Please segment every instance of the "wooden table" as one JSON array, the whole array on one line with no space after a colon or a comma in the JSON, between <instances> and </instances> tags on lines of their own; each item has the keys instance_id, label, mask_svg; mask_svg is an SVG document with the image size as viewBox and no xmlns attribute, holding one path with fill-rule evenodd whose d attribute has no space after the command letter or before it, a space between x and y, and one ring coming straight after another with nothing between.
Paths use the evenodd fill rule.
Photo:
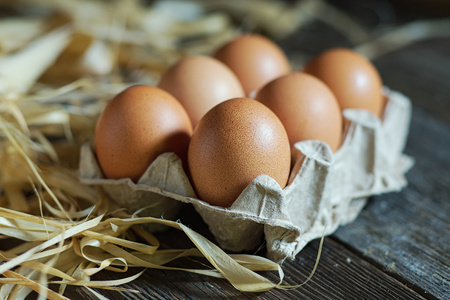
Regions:
<instances>
[{"instance_id":1,"label":"wooden table","mask_svg":"<svg viewBox=\"0 0 450 300\"><path fill-rule=\"evenodd\" d=\"M215 298L244 299L450 299L450 98L450 38L423 41L379 57L374 62L387 86L405 94L412 100L414 109L410 132L405 152L415 158L415 165L406 176L410 185L400 192L373 197L354 223L340 228L332 236L325 238L320 264L312 280L301 288L289 291L277 290L256 294L238 292L226 281L184 272L148 270L137 280L123 287L139 289L142 294L132 294L104 291L99 291L110 298L119 299L208 299ZM279 43L290 56L299 49L313 53L334 46L350 46L347 40L323 24L318 23L310 25ZM320 241L313 241L297 255L296 260L284 262L285 284L294 285L304 281L313 268ZM206 226L190 206L186 206L180 220L211 239L213 239ZM189 243L180 232L173 230L159 236L166 245L189 247ZM92 295L81 288L67 289L66 295L74 299L93 299ZM124 274L105 272L92 279L122 278ZM276 282L277 278L272 272L262 272L264 276ZM186 260L176 263L181 266L193 265L192 261ZM125 275L134 274L141 270L131 270ZM413 18L421 16L412 12Z\"/></svg>"}]
</instances>

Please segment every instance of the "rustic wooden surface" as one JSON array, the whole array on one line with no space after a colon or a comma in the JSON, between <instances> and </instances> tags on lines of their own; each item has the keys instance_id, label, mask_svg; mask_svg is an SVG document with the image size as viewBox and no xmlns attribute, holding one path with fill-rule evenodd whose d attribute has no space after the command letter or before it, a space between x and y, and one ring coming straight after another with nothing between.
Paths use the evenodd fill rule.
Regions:
<instances>
[{"instance_id":1,"label":"rustic wooden surface","mask_svg":"<svg viewBox=\"0 0 450 300\"><path fill-rule=\"evenodd\" d=\"M333 236L326 238L319 266L312 280L302 287L294 290L276 290L255 294L236 291L226 281L183 272L148 270L136 281L123 286L140 290L140 294L121 293L97 290L109 298L118 299L208 299L212 298L241 299L450 299L450 217L450 39L436 39L417 43L377 58L374 62L381 74L386 85L410 97L414 106L414 110L410 133L405 152L415 158L416 164L408 174L409 185L403 191L374 197L369 202L355 222L339 229ZM308 26L280 43L289 55L293 55L299 49L313 54L323 49L335 46L351 46L348 40L323 24L317 23ZM318 249L319 241L313 241L292 261L286 261L283 266L285 274L285 284L299 284L305 280L313 268ZM181 219L195 229L211 238L205 225L191 207L187 206ZM169 246L183 245L188 247L189 243L179 232L172 230L160 236ZM65 295L74 299L95 299L82 288L69 288ZM92 279L117 279L141 270L132 270L125 274L104 272ZM391 14L396 16L396 20L420 18L422 14L409 11L406 18L395 9ZM175 264L187 267L196 264L192 260L183 260ZM270 280L278 280L272 272L262 272ZM350 7L349 12L361 15L361 8ZM338 1L340 5L348 5L348 1ZM371 23L362 14L361 19Z\"/></svg>"}]
</instances>

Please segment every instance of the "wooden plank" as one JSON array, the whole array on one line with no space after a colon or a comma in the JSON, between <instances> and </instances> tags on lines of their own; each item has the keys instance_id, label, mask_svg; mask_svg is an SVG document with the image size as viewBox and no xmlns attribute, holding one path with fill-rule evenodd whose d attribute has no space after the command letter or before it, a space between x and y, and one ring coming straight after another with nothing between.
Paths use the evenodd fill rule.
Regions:
<instances>
[{"instance_id":1,"label":"wooden plank","mask_svg":"<svg viewBox=\"0 0 450 300\"><path fill-rule=\"evenodd\" d=\"M407 174L409 186L401 192L375 197L363 211L355 222L338 230L335 236L342 242L346 243L365 256L375 261L390 273L401 278L409 286L417 290L441 299L448 298L450 287L450 226L449 222L450 204L450 158L448 142L450 141L450 126L435 119L421 109L416 107L406 151L416 159L415 167Z\"/></svg>"},{"instance_id":2,"label":"wooden plank","mask_svg":"<svg viewBox=\"0 0 450 300\"><path fill-rule=\"evenodd\" d=\"M302 287L292 290L274 290L262 293L243 293L236 290L224 280L178 271L165 271L149 269L138 280L122 286L139 290L141 294L123 293L108 291L99 291L110 299L215 299L220 298L257 299L424 299L423 297L394 279L331 239L326 238L319 266L312 280ZM286 261L283 267L285 278L284 284L289 285L298 284L305 280L313 268L319 245L319 241L314 241L304 249L294 261ZM69 297L75 299L94 299L84 288L69 288L65 294ZM126 275L110 272L103 272L99 277L95 275L93 279L117 279ZM263 271L262 274L274 282L278 280L275 274ZM195 265L184 260L179 265L187 267ZM130 271L127 275L134 274L138 271ZM171 236L178 234L172 231Z\"/></svg>"},{"instance_id":3,"label":"wooden plank","mask_svg":"<svg viewBox=\"0 0 450 300\"><path fill-rule=\"evenodd\" d=\"M434 117L446 122L450 123L450 38L445 39L436 39L423 41L412 45L400 50L384 55L375 61L375 65L379 70L385 84L391 88L407 95L411 100L415 107L421 108L430 113Z\"/></svg>"},{"instance_id":4,"label":"wooden plank","mask_svg":"<svg viewBox=\"0 0 450 300\"><path fill-rule=\"evenodd\" d=\"M394 275L401 278L408 285L442 299L448 297L450 272L450 226L449 222L450 204L450 155L448 150L450 138L450 89L449 81L450 75L450 62L448 55L450 48L450 38L419 43L387 55L375 62L386 84L393 89L401 91L410 97L415 106L406 152L416 159L416 165L407 176L410 185L402 192L377 197L371 202L354 223L339 230L336 235L341 241L373 260Z\"/></svg>"}]
</instances>

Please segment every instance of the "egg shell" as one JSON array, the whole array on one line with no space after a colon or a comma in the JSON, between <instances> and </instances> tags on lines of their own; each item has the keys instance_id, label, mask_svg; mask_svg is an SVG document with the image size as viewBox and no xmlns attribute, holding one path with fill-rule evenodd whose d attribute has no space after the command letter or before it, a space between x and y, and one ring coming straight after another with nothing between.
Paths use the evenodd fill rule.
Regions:
<instances>
[{"instance_id":1,"label":"egg shell","mask_svg":"<svg viewBox=\"0 0 450 300\"><path fill-rule=\"evenodd\" d=\"M308 74L304 73L295 72L290 74L277 78L266 85L260 90L255 99L267 106L276 114L283 124L287 132L291 147L297 142L305 140L318 140L327 143L334 153L339 147L341 142L342 132L342 116L340 108L335 97L329 88L320 80Z\"/></svg>"},{"instance_id":2,"label":"egg shell","mask_svg":"<svg viewBox=\"0 0 450 300\"><path fill-rule=\"evenodd\" d=\"M98 160L105 177L110 179L131 178L135 183L155 158L165 152L175 152L182 160L186 160L188 144L192 133L192 126L185 110L175 98L163 90L155 87L140 85L128 88L114 97L106 106L99 117L95 133L95 149Z\"/></svg>"},{"instance_id":3,"label":"egg shell","mask_svg":"<svg viewBox=\"0 0 450 300\"><path fill-rule=\"evenodd\" d=\"M244 91L236 75L224 64L218 60L211 57L203 56L188 56L169 68L162 76L157 86L173 95L183 106L186 110L194 127L206 113L210 109L221 102L232 98L244 96Z\"/></svg>"},{"instance_id":4,"label":"egg shell","mask_svg":"<svg viewBox=\"0 0 450 300\"><path fill-rule=\"evenodd\" d=\"M204 116L195 129L188 149L188 162L194 188L199 198L213 205L225 207L231 206L240 193L259 175L265 174L275 179L282 188L286 185L290 169L290 147L286 132L280 121L270 109L255 100L247 98L234 98L221 103L213 108Z\"/></svg>"},{"instance_id":5,"label":"egg shell","mask_svg":"<svg viewBox=\"0 0 450 300\"><path fill-rule=\"evenodd\" d=\"M237 76L241 83L247 96L256 91L270 81L278 77L289 73L291 69L289 62L286 56L279 46L274 43L270 40L262 36L254 34L247 34L238 37L226 44L215 53L214 57L225 63Z\"/></svg>"},{"instance_id":6,"label":"egg shell","mask_svg":"<svg viewBox=\"0 0 450 300\"><path fill-rule=\"evenodd\" d=\"M326 51L314 57L304 68L304 72L314 75L323 81L332 91L335 95L342 110L350 108L363 109L370 111L376 115L381 116L384 104L382 92L382 81L378 72L371 62L363 56L353 50L342 48L335 48Z\"/></svg>"}]
</instances>

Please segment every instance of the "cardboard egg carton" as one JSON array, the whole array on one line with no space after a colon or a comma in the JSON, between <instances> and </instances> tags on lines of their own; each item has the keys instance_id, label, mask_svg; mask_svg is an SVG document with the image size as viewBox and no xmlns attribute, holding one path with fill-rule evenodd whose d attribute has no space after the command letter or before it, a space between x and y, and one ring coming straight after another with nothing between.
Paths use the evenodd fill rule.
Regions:
<instances>
[{"instance_id":1,"label":"cardboard egg carton","mask_svg":"<svg viewBox=\"0 0 450 300\"><path fill-rule=\"evenodd\" d=\"M121 206L133 211L148 206L140 215L175 219L181 203L191 203L204 220L222 248L236 252L254 249L261 245L263 237L266 241L269 258L279 263L288 258L293 259L309 241L334 232L339 226L354 221L370 196L399 190L406 186L407 182L404 175L413 164L413 160L402 153L406 142L411 115L411 104L409 99L399 93L385 88L384 92L387 102L382 120L363 110L344 110L344 118L348 121L343 146L334 154L327 145L318 141L308 141L298 142L295 146L298 155L287 186L283 190L275 180L266 175L260 175L249 184L229 208L216 207L197 199L188 178L185 174L180 160L172 153L164 153L155 160L136 184L129 179L112 180L104 179L90 145L84 145L81 152L80 175L82 183L101 186L108 195Z\"/></svg>"}]
</instances>

